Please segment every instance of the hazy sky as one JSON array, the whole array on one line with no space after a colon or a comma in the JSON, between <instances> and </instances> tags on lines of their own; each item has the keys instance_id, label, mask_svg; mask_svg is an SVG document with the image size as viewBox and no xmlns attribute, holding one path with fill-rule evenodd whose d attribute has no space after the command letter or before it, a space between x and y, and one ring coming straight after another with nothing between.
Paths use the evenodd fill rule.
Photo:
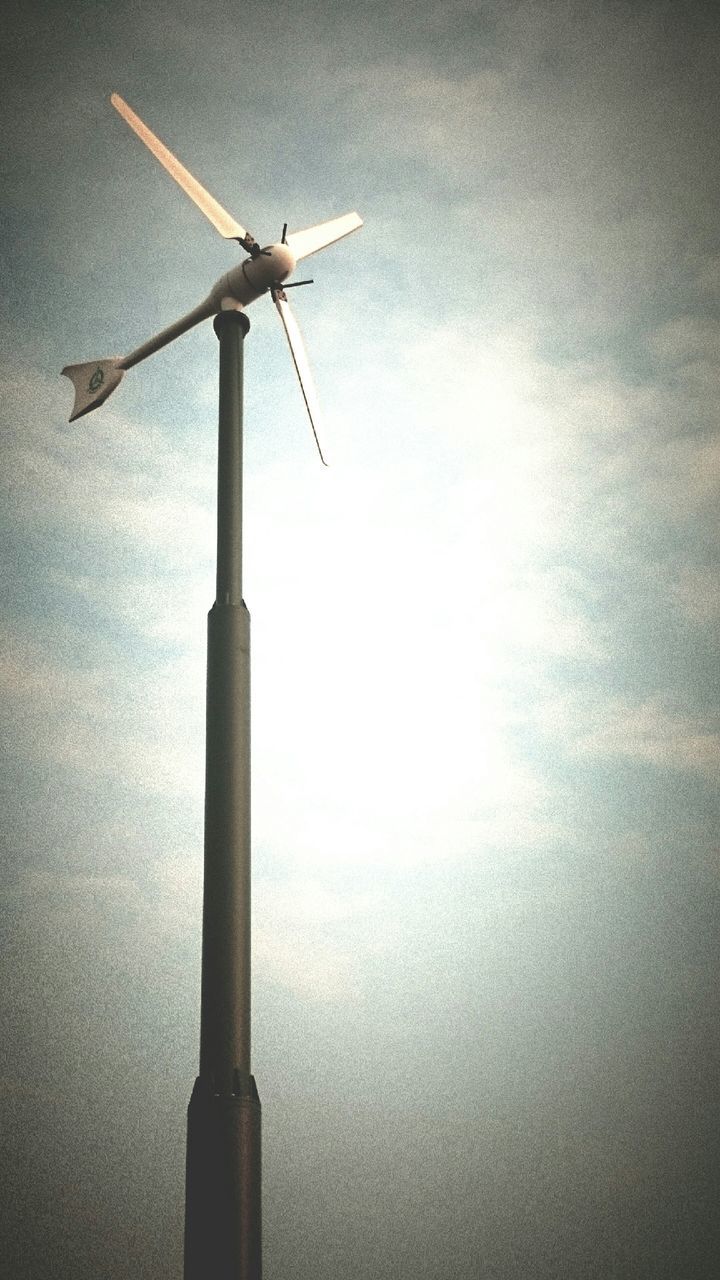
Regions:
<instances>
[{"instance_id":1,"label":"hazy sky","mask_svg":"<svg viewBox=\"0 0 720 1280\"><path fill-rule=\"evenodd\" d=\"M205 616L213 598L217 340L207 323L130 373L106 407L68 427L73 389L58 373L64 364L127 351L194 305L239 256L187 201L108 104L118 90L220 201L262 240L357 207L366 227L312 262L316 285L292 295L326 412L327 471L319 463L274 308L254 303L246 349L246 597L253 619L254 1069L263 1105L265 1270L268 1280L692 1279L716 1276L718 1175L718 574L720 282L719 27L700 4L536 3L218 4L13 4L3 32L2 567L3 834L0 1114L4 1195L2 1252L13 1280L176 1280L181 1275L185 1112L198 1062Z\"/></svg>"}]
</instances>

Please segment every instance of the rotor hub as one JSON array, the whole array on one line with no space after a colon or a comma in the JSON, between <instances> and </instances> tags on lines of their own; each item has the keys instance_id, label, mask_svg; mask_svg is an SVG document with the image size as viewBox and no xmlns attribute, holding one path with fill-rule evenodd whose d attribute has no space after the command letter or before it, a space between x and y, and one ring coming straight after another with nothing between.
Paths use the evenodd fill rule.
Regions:
<instances>
[{"instance_id":1,"label":"rotor hub","mask_svg":"<svg viewBox=\"0 0 720 1280\"><path fill-rule=\"evenodd\" d=\"M284 281L296 267L296 258L288 244L279 242L268 247L263 256L265 264L271 269L272 281L277 282Z\"/></svg>"}]
</instances>

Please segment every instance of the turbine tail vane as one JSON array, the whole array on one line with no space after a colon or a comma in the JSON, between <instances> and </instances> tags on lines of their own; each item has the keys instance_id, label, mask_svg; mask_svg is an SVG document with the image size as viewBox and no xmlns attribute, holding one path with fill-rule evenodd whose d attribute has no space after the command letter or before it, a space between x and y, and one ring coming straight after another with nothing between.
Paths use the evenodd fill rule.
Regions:
<instances>
[{"instance_id":1,"label":"turbine tail vane","mask_svg":"<svg viewBox=\"0 0 720 1280\"><path fill-rule=\"evenodd\" d=\"M125 369L119 357L114 357L65 366L61 372L72 381L75 392L73 410L69 420L71 422L100 406L118 386L124 374Z\"/></svg>"}]
</instances>

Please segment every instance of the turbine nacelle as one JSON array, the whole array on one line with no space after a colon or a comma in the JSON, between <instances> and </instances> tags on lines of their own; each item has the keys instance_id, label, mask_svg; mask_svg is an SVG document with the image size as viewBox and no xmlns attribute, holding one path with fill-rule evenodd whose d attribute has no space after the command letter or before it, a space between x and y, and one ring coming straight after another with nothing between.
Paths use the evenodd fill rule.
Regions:
<instances>
[{"instance_id":1,"label":"turbine nacelle","mask_svg":"<svg viewBox=\"0 0 720 1280\"><path fill-rule=\"evenodd\" d=\"M209 295L219 311L224 298L232 298L242 306L246 306L274 288L283 284L296 267L296 258L288 244L278 243L268 246L234 267L216 282Z\"/></svg>"},{"instance_id":2,"label":"turbine nacelle","mask_svg":"<svg viewBox=\"0 0 720 1280\"><path fill-rule=\"evenodd\" d=\"M243 277L251 286L262 293L276 285L282 284L295 269L298 260L287 242L281 242L264 247L259 253L245 260L240 266Z\"/></svg>"}]
</instances>

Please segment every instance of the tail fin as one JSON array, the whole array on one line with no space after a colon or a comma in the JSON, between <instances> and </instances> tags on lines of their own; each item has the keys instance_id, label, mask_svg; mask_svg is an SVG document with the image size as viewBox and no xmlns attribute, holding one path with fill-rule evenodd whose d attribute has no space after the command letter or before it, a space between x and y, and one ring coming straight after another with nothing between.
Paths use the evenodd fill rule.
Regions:
<instances>
[{"instance_id":1,"label":"tail fin","mask_svg":"<svg viewBox=\"0 0 720 1280\"><path fill-rule=\"evenodd\" d=\"M75 389L75 399L72 413L69 420L71 422L98 407L106 400L119 384L125 371L121 364L118 357L65 366L61 373L71 380Z\"/></svg>"}]
</instances>

